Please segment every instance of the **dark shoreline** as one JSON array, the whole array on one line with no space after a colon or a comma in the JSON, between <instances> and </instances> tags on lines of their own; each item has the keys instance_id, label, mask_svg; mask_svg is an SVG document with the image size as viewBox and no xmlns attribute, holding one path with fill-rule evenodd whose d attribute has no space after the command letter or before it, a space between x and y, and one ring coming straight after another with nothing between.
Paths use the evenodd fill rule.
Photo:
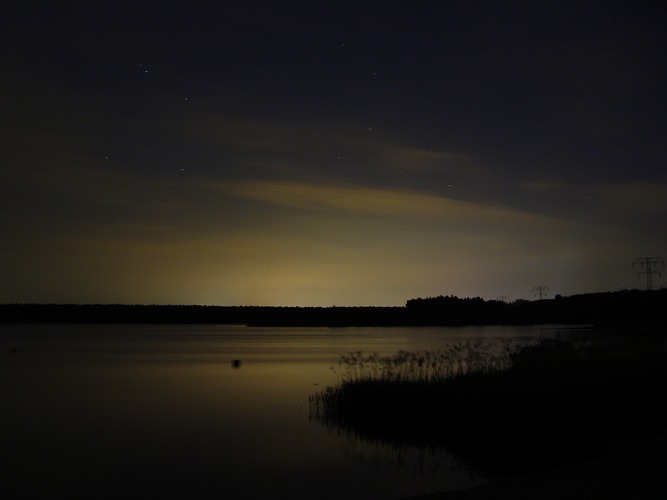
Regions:
<instances>
[{"instance_id":1,"label":"dark shoreline","mask_svg":"<svg viewBox=\"0 0 667 500\"><path fill-rule=\"evenodd\" d=\"M667 307L667 289L652 291L625 290L615 292L593 293L531 301L504 302L479 298L462 298L447 296L411 299L403 306L387 306L311 307L159 305L94 304L0 304L0 323L75 323L240 324L252 326L315 326L334 327L357 326L450 326L483 325L558 324L590 324L600 327L667 328L667 320L661 313Z\"/></svg>"}]
</instances>

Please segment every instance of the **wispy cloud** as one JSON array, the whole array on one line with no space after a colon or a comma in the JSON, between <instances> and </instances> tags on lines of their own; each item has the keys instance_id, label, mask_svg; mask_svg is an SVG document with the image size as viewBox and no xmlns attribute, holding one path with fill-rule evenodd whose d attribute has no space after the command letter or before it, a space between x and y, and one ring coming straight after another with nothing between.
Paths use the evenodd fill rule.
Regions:
<instances>
[{"instance_id":1,"label":"wispy cloud","mask_svg":"<svg viewBox=\"0 0 667 500\"><path fill-rule=\"evenodd\" d=\"M381 152L381 156L385 162L396 166L400 166L407 169L412 172L417 171L443 171L463 173L467 175L473 175L486 172L481 166L479 159L472 155L462 152L411 147L395 143L384 143Z\"/></svg>"},{"instance_id":2,"label":"wispy cloud","mask_svg":"<svg viewBox=\"0 0 667 500\"><path fill-rule=\"evenodd\" d=\"M487 176L489 172L477 157L465 151L421 147L404 143L399 137L376 133L355 123L336 123L276 122L233 118L220 120L202 117L200 122L190 124L186 133L213 150L223 152L236 163L257 168L265 167L271 173L283 171L288 175L299 171L302 176L320 176L328 172L344 178L355 179L369 177L376 183L404 182L412 178L423 181L425 177L444 174L469 177ZM226 162L226 172L239 172Z\"/></svg>"},{"instance_id":3,"label":"wispy cloud","mask_svg":"<svg viewBox=\"0 0 667 500\"><path fill-rule=\"evenodd\" d=\"M634 182L633 183L600 185L593 190L594 195L599 198L604 205L606 209L613 210L613 214L638 215L657 213L667 213L667 185L662 183Z\"/></svg>"},{"instance_id":4,"label":"wispy cloud","mask_svg":"<svg viewBox=\"0 0 667 500\"><path fill-rule=\"evenodd\" d=\"M564 190L578 189L578 187L572 184L569 184L557 179L539 179L535 180L521 181L517 183L518 187L529 192L544 193L549 193L560 192Z\"/></svg>"},{"instance_id":5,"label":"wispy cloud","mask_svg":"<svg viewBox=\"0 0 667 500\"><path fill-rule=\"evenodd\" d=\"M556 223L555 219L510 209L500 206L486 205L468 202L417 191L383 188L373 188L351 185L337 185L282 181L242 181L226 183L216 182L207 185L228 195L270 204L307 210L331 210L397 217L419 217L436 218L446 221L468 224L494 224L504 220L510 220L522 225L542 225L546 222Z\"/></svg>"}]
</instances>

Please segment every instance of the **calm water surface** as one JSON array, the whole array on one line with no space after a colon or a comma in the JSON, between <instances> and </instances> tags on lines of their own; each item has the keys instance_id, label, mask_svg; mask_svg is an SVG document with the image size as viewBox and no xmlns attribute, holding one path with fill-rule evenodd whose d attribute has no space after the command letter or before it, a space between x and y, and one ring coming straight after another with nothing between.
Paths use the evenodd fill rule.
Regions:
<instances>
[{"instance_id":1,"label":"calm water surface","mask_svg":"<svg viewBox=\"0 0 667 500\"><path fill-rule=\"evenodd\" d=\"M481 481L460 470L446 452L384 449L328 430L309 418L308 396L335 380L331 370L341 355L355 350L392 354L399 350L440 349L461 341L512 339L523 342L559 335L562 328L542 326L517 327L411 328L258 328L218 325L0 325L0 488L3 497L96 498L102 497L245 498L396 499L438 491L466 488ZM235 359L242 360L239 368L231 366Z\"/></svg>"}]
</instances>

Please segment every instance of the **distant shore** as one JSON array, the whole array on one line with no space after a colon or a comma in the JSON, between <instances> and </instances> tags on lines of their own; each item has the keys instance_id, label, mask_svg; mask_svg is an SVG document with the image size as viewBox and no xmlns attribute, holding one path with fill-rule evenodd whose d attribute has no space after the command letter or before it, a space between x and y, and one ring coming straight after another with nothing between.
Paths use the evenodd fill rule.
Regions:
<instances>
[{"instance_id":1,"label":"distant shore","mask_svg":"<svg viewBox=\"0 0 667 500\"><path fill-rule=\"evenodd\" d=\"M255 326L403 326L537 324L589 324L597 326L667 328L667 320L662 313L667 305L667 289L652 291L627 290L564 296L532 301L518 300L513 302L444 296L410 299L405 306L294 307L250 306L150 305L102 304L0 304L0 323L117 323L190 324L241 324Z\"/></svg>"}]
</instances>

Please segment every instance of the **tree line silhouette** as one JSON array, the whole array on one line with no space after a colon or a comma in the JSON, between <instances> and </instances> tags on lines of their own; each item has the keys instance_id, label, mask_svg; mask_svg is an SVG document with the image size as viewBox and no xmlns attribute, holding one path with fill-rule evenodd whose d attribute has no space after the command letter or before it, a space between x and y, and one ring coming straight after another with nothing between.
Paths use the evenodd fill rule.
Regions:
<instances>
[{"instance_id":1,"label":"tree line silhouette","mask_svg":"<svg viewBox=\"0 0 667 500\"><path fill-rule=\"evenodd\" d=\"M471 298L460 298L453 296L444 296L412 299L407 302L406 307L412 324L435 325L515 324L594 324L600 326L667 326L662 312L667 304L667 289L655 290L625 290L614 292L602 292L565 296L557 295L552 299L545 299L532 301L520 300L509 303L497 300L485 300L479 297Z\"/></svg>"},{"instance_id":2,"label":"tree line silhouette","mask_svg":"<svg viewBox=\"0 0 667 500\"><path fill-rule=\"evenodd\" d=\"M460 298L452 295L409 299L404 307L340 307L207 306L189 305L61 304L0 304L0 323L143 323L238 324L264 326L414 326L447 325L534 324L594 324L600 326L628 326L667 327L667 322L662 314L667 304L667 289L655 290L627 290L573 295L533 301L521 300L506 302L498 300L485 300L480 297Z\"/></svg>"}]
</instances>

